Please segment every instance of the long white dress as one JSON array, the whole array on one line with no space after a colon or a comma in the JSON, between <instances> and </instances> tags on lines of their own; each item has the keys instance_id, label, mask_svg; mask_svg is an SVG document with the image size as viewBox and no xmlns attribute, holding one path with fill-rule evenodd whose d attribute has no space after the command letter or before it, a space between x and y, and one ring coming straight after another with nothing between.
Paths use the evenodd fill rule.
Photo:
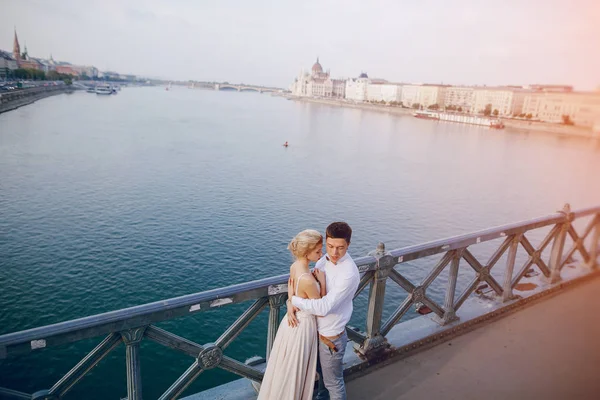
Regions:
<instances>
[{"instance_id":1,"label":"long white dress","mask_svg":"<svg viewBox=\"0 0 600 400\"><path fill-rule=\"evenodd\" d=\"M314 388L316 371L318 347L318 335L316 317L299 310L296 314L299 322L298 326L294 328L288 325L287 316L284 317L278 329L257 400L311 400ZM297 278L295 294L297 293L299 280L305 273Z\"/></svg>"}]
</instances>

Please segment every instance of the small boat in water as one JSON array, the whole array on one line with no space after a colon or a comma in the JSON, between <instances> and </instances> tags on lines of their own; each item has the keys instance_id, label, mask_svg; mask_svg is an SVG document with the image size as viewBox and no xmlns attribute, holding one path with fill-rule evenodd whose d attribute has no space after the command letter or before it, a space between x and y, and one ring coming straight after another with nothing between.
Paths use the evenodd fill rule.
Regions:
<instances>
[{"instance_id":1,"label":"small boat in water","mask_svg":"<svg viewBox=\"0 0 600 400\"><path fill-rule=\"evenodd\" d=\"M109 95L113 93L113 90L110 85L106 84L101 84L103 85L97 85L95 89L95 93L99 95Z\"/></svg>"},{"instance_id":2,"label":"small boat in water","mask_svg":"<svg viewBox=\"0 0 600 400\"><path fill-rule=\"evenodd\" d=\"M88 87L86 91L88 93L95 93L95 87Z\"/></svg>"}]
</instances>

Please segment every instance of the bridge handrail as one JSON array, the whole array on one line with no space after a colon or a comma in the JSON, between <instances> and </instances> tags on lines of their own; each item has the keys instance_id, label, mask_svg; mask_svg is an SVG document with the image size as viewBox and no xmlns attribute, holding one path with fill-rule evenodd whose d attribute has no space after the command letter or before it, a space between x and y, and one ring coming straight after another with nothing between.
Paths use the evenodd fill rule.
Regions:
<instances>
[{"instance_id":1,"label":"bridge handrail","mask_svg":"<svg viewBox=\"0 0 600 400\"><path fill-rule=\"evenodd\" d=\"M600 207L593 207L572 212L567 204L563 211L521 222L513 223L417 245L412 245L386 252L383 245L371 255L354 259L362 275L356 297L371 283L365 333L355 329L348 329L349 338L358 344L357 350L364 355L374 354L385 347L386 335L412 305L422 303L435 313L441 326L457 319L456 312L481 282L485 282L504 302L514 299L512 290L534 264L553 282L560 281L560 270L577 250L592 269L597 267L598 245L600 241ZM262 380L262 372L225 356L222 352L267 305L270 310L267 344L267 357L273 343L280 316L280 309L286 299L288 274L276 276L154 302L22 331L0 335L0 359L13 355L102 335L108 335L94 350L48 391L43 391L44 399L64 394L102 358L123 341L127 345L128 389L130 400L141 398L141 384L139 378L139 343L144 337L197 358L194 363L160 399L176 398L204 370L219 367L256 381ZM200 345L156 327L154 323L249 300L255 301L214 343ZM395 269L396 265L440 253L446 253L420 284L414 284ZM382 321L385 287L388 277L407 292L408 296L387 321ZM427 296L426 289L449 264L450 270L445 303L441 306ZM455 301L454 295L460 260L465 260L476 272L476 278ZM505 239L487 263L481 263L468 251L469 246L498 239ZM524 235L529 231L548 226L554 226L536 250ZM490 270L507 250L508 254L504 281L501 285L491 276ZM531 257L515 277L513 271L517 248L520 244ZM572 225L573 220L593 216L582 235L578 234ZM549 266L542 259L542 253L552 243ZM573 246L563 255L567 234L573 239ZM591 249L585 249L585 239L594 231Z\"/></svg>"},{"instance_id":2,"label":"bridge handrail","mask_svg":"<svg viewBox=\"0 0 600 400\"><path fill-rule=\"evenodd\" d=\"M289 273L275 276L167 299L130 307L26 330L0 335L0 347L20 344L43 338L47 341L46 347L66 342L47 342L54 336L65 335L77 331L97 329L89 334L78 335L76 339L67 341L75 341L112 332L112 325L119 324L120 330L142 326L150 322L158 322L175 318L179 316L214 308L201 306L216 300L237 296L232 303L236 303L267 296L271 294L268 289L284 291L280 288L273 288L273 286L287 284ZM390 251L393 257L403 257L401 263L451 250L468 245L492 240L508 235L554 224L564 222L566 218L565 214L556 213L551 215L517 223L508 224L463 235L459 235L418 245L411 245ZM363 256L354 260L361 272L373 271L376 267L376 258L372 256ZM577 211L572 214L587 215L591 213L600 213L600 207ZM169 311L174 314L158 319L154 314ZM143 323L128 324L130 319L146 318ZM199 304L200 308L191 312L188 308Z\"/></svg>"}]
</instances>

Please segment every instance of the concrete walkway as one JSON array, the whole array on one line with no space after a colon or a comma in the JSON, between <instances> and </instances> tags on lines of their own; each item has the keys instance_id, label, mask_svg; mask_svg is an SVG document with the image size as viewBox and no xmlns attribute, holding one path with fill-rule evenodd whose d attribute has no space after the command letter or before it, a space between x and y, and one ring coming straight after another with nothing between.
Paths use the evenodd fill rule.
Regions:
<instances>
[{"instance_id":1,"label":"concrete walkway","mask_svg":"<svg viewBox=\"0 0 600 400\"><path fill-rule=\"evenodd\" d=\"M600 399L600 279L596 278L575 288L567 290L516 313L428 350L351 381L347 384L349 400L367 399L374 400L406 399L415 400L485 399L572 400Z\"/></svg>"}]
</instances>

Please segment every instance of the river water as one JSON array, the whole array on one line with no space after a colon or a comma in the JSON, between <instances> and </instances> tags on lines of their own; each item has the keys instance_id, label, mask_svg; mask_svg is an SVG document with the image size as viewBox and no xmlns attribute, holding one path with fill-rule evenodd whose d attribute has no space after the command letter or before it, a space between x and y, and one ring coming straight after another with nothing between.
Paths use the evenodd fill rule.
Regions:
<instances>
[{"instance_id":1,"label":"river water","mask_svg":"<svg viewBox=\"0 0 600 400\"><path fill-rule=\"evenodd\" d=\"M553 213L568 201L574 209L600 204L600 141L435 122L356 109L291 101L266 94L155 88L126 88L114 97L80 93L53 96L0 116L0 334L284 273L292 262L285 245L300 230L311 227L322 231L331 220L346 220L355 230L350 251L356 258L374 249L380 240L390 249ZM99 338L0 361L0 386L31 392L49 388L98 342ZM194 360L146 341L142 342L142 371L145 398L157 398ZM116 399L126 396L125 353L123 345L79 384L67 398ZM213 342L244 309L245 304L169 322L159 325L199 343ZM225 352L238 359L264 354L267 312L263 312ZM236 377L218 369L202 374L186 393L196 392ZM408 262L402 272L417 282L433 265ZM366 297L357 298L354 324L363 327ZM386 297L388 316L405 294L390 289ZM443 289L432 286L431 295L443 304Z\"/></svg>"}]
</instances>

